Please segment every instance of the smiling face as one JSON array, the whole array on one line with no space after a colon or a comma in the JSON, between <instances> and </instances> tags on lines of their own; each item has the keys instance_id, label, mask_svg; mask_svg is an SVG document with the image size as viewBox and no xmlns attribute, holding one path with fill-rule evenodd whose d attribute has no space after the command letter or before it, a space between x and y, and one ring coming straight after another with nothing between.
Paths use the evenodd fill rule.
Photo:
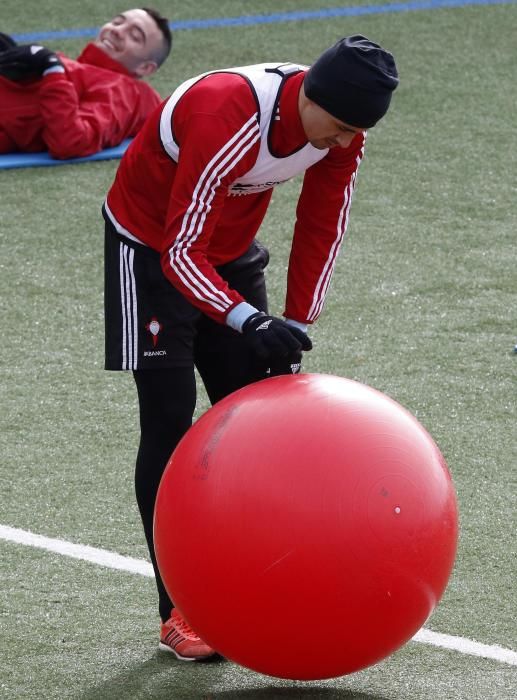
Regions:
<instances>
[{"instance_id":1,"label":"smiling face","mask_svg":"<svg viewBox=\"0 0 517 700\"><path fill-rule=\"evenodd\" d=\"M137 77L143 77L151 74L158 69L158 58L164 41L163 36L155 21L144 9L132 9L119 14L109 22L102 26L94 43L110 57L124 66L129 72Z\"/></svg>"},{"instance_id":2,"label":"smiling face","mask_svg":"<svg viewBox=\"0 0 517 700\"><path fill-rule=\"evenodd\" d=\"M299 111L302 124L304 130L308 141L317 149L328 149L336 147L347 148L357 134L366 130L364 128L353 126L339 120L326 111L306 96L302 85L299 97Z\"/></svg>"}]
</instances>

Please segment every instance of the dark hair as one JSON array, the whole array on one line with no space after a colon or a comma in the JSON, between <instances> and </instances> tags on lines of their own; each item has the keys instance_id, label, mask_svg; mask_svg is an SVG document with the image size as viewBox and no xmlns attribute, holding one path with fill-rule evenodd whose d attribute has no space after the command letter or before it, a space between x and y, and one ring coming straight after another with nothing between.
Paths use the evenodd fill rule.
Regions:
<instances>
[{"instance_id":1,"label":"dark hair","mask_svg":"<svg viewBox=\"0 0 517 700\"><path fill-rule=\"evenodd\" d=\"M163 40L162 50L155 57L158 66L162 65L168 56L170 52L172 44L172 33L169 26L169 20L163 16L159 11L153 8L143 7L142 10L152 17L160 30L162 34Z\"/></svg>"}]
</instances>

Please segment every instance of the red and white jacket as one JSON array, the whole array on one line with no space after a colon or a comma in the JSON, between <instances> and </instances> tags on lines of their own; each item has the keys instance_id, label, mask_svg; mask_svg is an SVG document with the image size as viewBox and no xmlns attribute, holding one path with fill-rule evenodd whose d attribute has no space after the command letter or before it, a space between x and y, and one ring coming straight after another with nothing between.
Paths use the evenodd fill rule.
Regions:
<instances>
[{"instance_id":1,"label":"red and white jacket","mask_svg":"<svg viewBox=\"0 0 517 700\"><path fill-rule=\"evenodd\" d=\"M359 133L348 148L317 149L307 142L298 111L298 97L306 68L289 64L262 64L207 73L184 83L151 116L124 156L106 201L106 211L118 233L151 247L161 253L163 271L171 283L194 305L215 320L239 329L244 319L237 306L247 315L255 310L219 276L214 267L238 258L249 247L265 216L274 186L305 172L298 204L289 264L285 316L304 325L314 322L321 312L346 228L357 171L364 151L365 133Z\"/></svg>"},{"instance_id":2,"label":"red and white jacket","mask_svg":"<svg viewBox=\"0 0 517 700\"><path fill-rule=\"evenodd\" d=\"M161 96L148 84L131 76L125 68L92 43L89 43L76 61L59 54L65 68L65 73L52 73L37 80L16 82L0 77L0 153L49 151L53 157L62 159L90 155L104 148L115 146L138 132L145 120L162 101Z\"/></svg>"}]
</instances>

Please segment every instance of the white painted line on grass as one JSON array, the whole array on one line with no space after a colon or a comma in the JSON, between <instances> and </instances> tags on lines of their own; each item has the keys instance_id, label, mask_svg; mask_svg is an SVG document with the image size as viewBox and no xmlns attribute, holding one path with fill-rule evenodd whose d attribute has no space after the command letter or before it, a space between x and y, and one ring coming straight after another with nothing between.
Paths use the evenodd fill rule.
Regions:
<instances>
[{"instance_id":1,"label":"white painted line on grass","mask_svg":"<svg viewBox=\"0 0 517 700\"><path fill-rule=\"evenodd\" d=\"M152 565L147 561L120 555L109 551L88 546L75 544L64 540L50 538L12 527L0 525L0 537L5 540L42 549L109 568L138 574L149 577L154 577Z\"/></svg>"},{"instance_id":2,"label":"white painted line on grass","mask_svg":"<svg viewBox=\"0 0 517 700\"><path fill-rule=\"evenodd\" d=\"M110 551L83 545L79 545L59 539L46 537L16 528L0 525L0 539L42 549L109 568L134 573L148 577L154 577L152 566L148 561L120 555ZM423 628L412 638L413 641L451 650L464 654L491 659L499 662L517 666L517 652L497 645L488 645L465 638L439 633Z\"/></svg>"},{"instance_id":3,"label":"white painted line on grass","mask_svg":"<svg viewBox=\"0 0 517 700\"><path fill-rule=\"evenodd\" d=\"M423 628L412 638L414 641L432 645L460 652L461 653L495 660L499 662L517 666L517 652L497 645L489 645L481 643L465 638L439 633Z\"/></svg>"}]
</instances>

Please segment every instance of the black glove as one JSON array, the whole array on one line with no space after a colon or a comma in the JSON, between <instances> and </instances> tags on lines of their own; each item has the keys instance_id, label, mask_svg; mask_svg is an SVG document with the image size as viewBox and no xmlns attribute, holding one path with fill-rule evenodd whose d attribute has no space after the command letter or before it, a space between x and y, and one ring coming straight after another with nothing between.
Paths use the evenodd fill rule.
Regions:
<instances>
[{"instance_id":1,"label":"black glove","mask_svg":"<svg viewBox=\"0 0 517 700\"><path fill-rule=\"evenodd\" d=\"M242 331L245 338L255 352L260 358L274 362L287 360L290 356L299 353L303 350L308 351L313 347L309 338L304 332L280 319L267 315L262 312L257 312L249 317L243 325Z\"/></svg>"},{"instance_id":2,"label":"black glove","mask_svg":"<svg viewBox=\"0 0 517 700\"><path fill-rule=\"evenodd\" d=\"M302 351L291 353L283 360L276 360L270 363L270 366L268 372L268 376L272 377L273 376L296 374L300 373L302 362Z\"/></svg>"},{"instance_id":3,"label":"black glove","mask_svg":"<svg viewBox=\"0 0 517 700\"><path fill-rule=\"evenodd\" d=\"M24 45L14 47L0 52L0 75L14 81L30 78L41 77L44 72L53 67L59 66L64 67L58 56L53 52L46 48L38 45Z\"/></svg>"}]
</instances>

